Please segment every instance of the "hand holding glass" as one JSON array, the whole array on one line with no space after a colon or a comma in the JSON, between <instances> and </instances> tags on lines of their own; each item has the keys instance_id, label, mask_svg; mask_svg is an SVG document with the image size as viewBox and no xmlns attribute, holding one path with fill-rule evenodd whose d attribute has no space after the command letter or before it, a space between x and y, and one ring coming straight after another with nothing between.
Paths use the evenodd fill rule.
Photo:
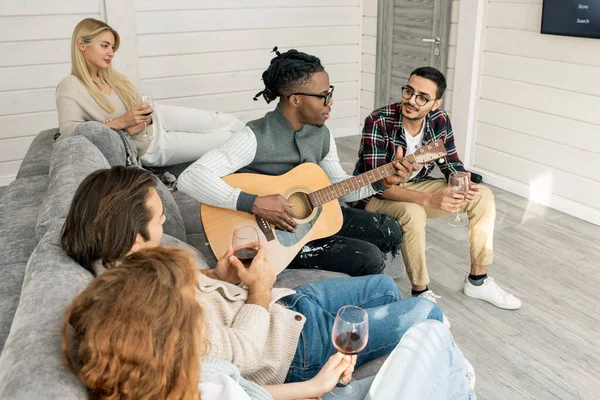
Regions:
<instances>
[{"instance_id":1,"label":"hand holding glass","mask_svg":"<svg viewBox=\"0 0 600 400\"><path fill-rule=\"evenodd\" d=\"M154 100L151 94L142 94L141 96L141 100L142 104L147 104L151 106L153 112L155 108ZM144 125L144 132L142 136L143 138L147 138L149 136L147 132L147 126L145 122ZM145 114L145 116L152 114L150 112L149 114Z\"/></svg>"},{"instance_id":2,"label":"hand holding glass","mask_svg":"<svg viewBox=\"0 0 600 400\"><path fill-rule=\"evenodd\" d=\"M338 351L346 355L355 355L362 351L367 345L369 333L368 326L368 315L366 311L359 307L355 306L344 306L338 310L332 332L332 338L333 344ZM359 382L355 381L351 381L343 389L338 388L330 393L335 397L340 397L344 398L356 394L359 390Z\"/></svg>"},{"instance_id":3,"label":"hand holding glass","mask_svg":"<svg viewBox=\"0 0 600 400\"><path fill-rule=\"evenodd\" d=\"M234 252L234 256L238 258L246 267L249 267L258 252L260 245L260 243L257 230L251 226L241 226L243 227L236 228L233 233L232 244Z\"/></svg>"},{"instance_id":4,"label":"hand holding glass","mask_svg":"<svg viewBox=\"0 0 600 400\"><path fill-rule=\"evenodd\" d=\"M448 182L449 189L454 193L460 194L466 197L468 193L469 187L469 175L465 172L454 172L450 174ZM461 207L457 206L455 217L450 220L449 223L451 226L460 227L468 225L468 218L461 218L459 212Z\"/></svg>"}]
</instances>

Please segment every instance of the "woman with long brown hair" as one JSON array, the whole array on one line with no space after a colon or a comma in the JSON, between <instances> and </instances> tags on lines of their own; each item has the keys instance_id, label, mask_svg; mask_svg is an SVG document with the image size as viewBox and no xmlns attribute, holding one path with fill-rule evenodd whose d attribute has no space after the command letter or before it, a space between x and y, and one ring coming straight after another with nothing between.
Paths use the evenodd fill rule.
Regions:
<instances>
[{"instance_id":1,"label":"woman with long brown hair","mask_svg":"<svg viewBox=\"0 0 600 400\"><path fill-rule=\"evenodd\" d=\"M206 151L226 141L235 132L243 128L244 124L232 115L164 104L155 104L154 110L150 104L142 104L142 99L134 84L112 67L112 61L120 44L119 34L105 22L91 18L86 18L78 23L72 34L71 47L72 72L61 81L57 89L56 98L59 120L59 130L62 135L71 135L78 124L89 121L96 121L104 124L111 128L127 132L135 144L143 164L149 166L163 166L195 161Z\"/></svg>"}]
</instances>

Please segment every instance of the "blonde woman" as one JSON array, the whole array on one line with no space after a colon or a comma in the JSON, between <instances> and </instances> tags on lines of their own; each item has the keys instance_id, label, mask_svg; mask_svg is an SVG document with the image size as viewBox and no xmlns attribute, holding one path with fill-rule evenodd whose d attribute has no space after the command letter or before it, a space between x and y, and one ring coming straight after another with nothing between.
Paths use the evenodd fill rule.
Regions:
<instances>
[{"instance_id":1,"label":"blonde woman","mask_svg":"<svg viewBox=\"0 0 600 400\"><path fill-rule=\"evenodd\" d=\"M141 98L135 86L125 77L112 69L112 61L120 44L119 34L104 22L91 18L87 18L78 23L73 32L71 44L72 73L62 80L57 88L56 99L59 118L59 130L61 135L68 136L72 134L78 124L90 121L98 121L113 129L126 131L133 140L144 165L149 166L165 166L194 161L201 157L206 151L226 141L232 133L244 127L243 123L235 117L227 114L161 104L156 104L154 109L148 104L141 104Z\"/></svg>"}]
</instances>

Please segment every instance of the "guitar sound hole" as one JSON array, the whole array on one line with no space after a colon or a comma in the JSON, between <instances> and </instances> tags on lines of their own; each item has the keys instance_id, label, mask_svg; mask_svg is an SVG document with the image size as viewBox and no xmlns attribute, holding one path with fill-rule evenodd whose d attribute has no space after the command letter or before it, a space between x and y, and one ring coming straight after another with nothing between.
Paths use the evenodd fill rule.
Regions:
<instances>
[{"instance_id":1,"label":"guitar sound hole","mask_svg":"<svg viewBox=\"0 0 600 400\"><path fill-rule=\"evenodd\" d=\"M292 210L296 219L303 219L308 218L311 214L313 210L309 199L308 194L300 192L295 192L288 197L288 199L292 204Z\"/></svg>"}]
</instances>

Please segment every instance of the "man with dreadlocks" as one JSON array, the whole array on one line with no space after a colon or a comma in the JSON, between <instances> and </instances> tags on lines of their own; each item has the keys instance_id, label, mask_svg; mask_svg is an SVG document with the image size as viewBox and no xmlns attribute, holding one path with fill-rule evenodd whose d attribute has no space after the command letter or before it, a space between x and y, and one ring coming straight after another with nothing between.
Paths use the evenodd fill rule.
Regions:
<instances>
[{"instance_id":1,"label":"man with dreadlocks","mask_svg":"<svg viewBox=\"0 0 600 400\"><path fill-rule=\"evenodd\" d=\"M254 214L274 224L281 229L294 231L297 225L293 217L290 202L279 194L259 196L233 188L223 181L221 177L237 172L255 173L269 175L283 175L298 165L308 162L316 163L323 169L333 184L350 178L341 167L333 137L325 124L330 115L334 87L330 85L329 77L318 58L292 49L282 54L274 48L276 55L262 76L265 88L255 96L254 101L261 95L269 103L279 97L278 106L262 118L249 122L244 129L235 134L224 144L206 154L181 174L178 185L179 189L205 204ZM309 242L289 265L298 268L321 268L356 276L381 273L385 266L385 253L390 252L395 255L402 237L402 231L394 220L383 214L375 214L352 208L343 208L343 226L335 236ZM405 161L395 163L396 174L342 197L342 201L356 201L373 195L392 185L405 181L418 166Z\"/></svg>"}]
</instances>

